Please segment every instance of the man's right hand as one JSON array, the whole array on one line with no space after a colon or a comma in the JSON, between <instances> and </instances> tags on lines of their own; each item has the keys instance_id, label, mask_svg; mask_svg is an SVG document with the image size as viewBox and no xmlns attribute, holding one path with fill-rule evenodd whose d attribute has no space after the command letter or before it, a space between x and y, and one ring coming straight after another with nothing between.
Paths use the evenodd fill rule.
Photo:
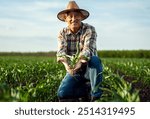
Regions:
<instances>
[{"instance_id":1,"label":"man's right hand","mask_svg":"<svg viewBox=\"0 0 150 119\"><path fill-rule=\"evenodd\" d=\"M65 68L67 72L71 75L75 74L74 73L73 69L70 68L70 66L66 65Z\"/></svg>"},{"instance_id":2,"label":"man's right hand","mask_svg":"<svg viewBox=\"0 0 150 119\"><path fill-rule=\"evenodd\" d=\"M67 61L67 59L63 59L62 62L64 65L67 72L71 75L75 74L74 73L73 69L71 69Z\"/></svg>"}]
</instances>

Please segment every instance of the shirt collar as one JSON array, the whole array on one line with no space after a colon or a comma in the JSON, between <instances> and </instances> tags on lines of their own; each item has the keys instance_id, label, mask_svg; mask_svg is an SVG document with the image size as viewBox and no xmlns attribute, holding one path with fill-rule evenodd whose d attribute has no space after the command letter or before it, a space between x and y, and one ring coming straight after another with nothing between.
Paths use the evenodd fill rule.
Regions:
<instances>
[{"instance_id":1,"label":"shirt collar","mask_svg":"<svg viewBox=\"0 0 150 119\"><path fill-rule=\"evenodd\" d=\"M81 21L81 26L77 33L74 35L81 34L83 26L83 23ZM68 26L67 28L67 34L69 35L73 34L70 30Z\"/></svg>"}]
</instances>

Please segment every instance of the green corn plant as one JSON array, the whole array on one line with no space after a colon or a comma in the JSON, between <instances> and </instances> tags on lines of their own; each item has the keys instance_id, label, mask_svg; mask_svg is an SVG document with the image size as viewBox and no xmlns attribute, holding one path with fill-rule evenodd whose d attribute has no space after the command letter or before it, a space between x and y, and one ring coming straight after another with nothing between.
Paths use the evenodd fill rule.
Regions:
<instances>
[{"instance_id":1,"label":"green corn plant","mask_svg":"<svg viewBox=\"0 0 150 119\"><path fill-rule=\"evenodd\" d=\"M68 61L71 68L73 69L78 61L79 61L80 57L79 58L80 51L79 46L79 42L77 42L76 46L77 52L71 56L69 55L64 54L66 55L58 55L58 57L62 57L67 58ZM85 56L81 57L84 58L86 60L89 58Z\"/></svg>"},{"instance_id":2,"label":"green corn plant","mask_svg":"<svg viewBox=\"0 0 150 119\"><path fill-rule=\"evenodd\" d=\"M119 76L118 74L114 74L111 70L112 69L106 70L109 68L107 66L105 69L105 74L106 72L104 79L103 85L102 87L104 88L100 88L104 91L102 98L101 97L100 101L106 101L123 102L138 102L140 101L139 94L139 90L134 89L132 88L132 84L125 81L124 78ZM106 71L107 70L107 73Z\"/></svg>"}]
</instances>

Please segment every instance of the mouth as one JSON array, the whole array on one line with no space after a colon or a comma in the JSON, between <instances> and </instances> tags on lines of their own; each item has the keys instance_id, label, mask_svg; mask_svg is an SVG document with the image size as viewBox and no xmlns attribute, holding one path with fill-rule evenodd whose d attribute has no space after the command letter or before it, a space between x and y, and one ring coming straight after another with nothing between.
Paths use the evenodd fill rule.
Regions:
<instances>
[{"instance_id":1,"label":"mouth","mask_svg":"<svg viewBox=\"0 0 150 119\"><path fill-rule=\"evenodd\" d=\"M77 24L78 22L78 20L74 20L73 22L72 20L72 24Z\"/></svg>"},{"instance_id":2,"label":"mouth","mask_svg":"<svg viewBox=\"0 0 150 119\"><path fill-rule=\"evenodd\" d=\"M72 25L77 25L79 23L75 22L72 22Z\"/></svg>"}]
</instances>

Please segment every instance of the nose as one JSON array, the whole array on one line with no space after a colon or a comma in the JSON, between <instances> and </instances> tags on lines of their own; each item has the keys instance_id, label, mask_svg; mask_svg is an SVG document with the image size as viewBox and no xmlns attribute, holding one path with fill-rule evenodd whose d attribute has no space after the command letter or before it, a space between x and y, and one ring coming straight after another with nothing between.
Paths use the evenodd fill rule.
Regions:
<instances>
[{"instance_id":1,"label":"nose","mask_svg":"<svg viewBox=\"0 0 150 119\"><path fill-rule=\"evenodd\" d=\"M75 21L76 20L76 16L74 14L72 17L72 21Z\"/></svg>"}]
</instances>

